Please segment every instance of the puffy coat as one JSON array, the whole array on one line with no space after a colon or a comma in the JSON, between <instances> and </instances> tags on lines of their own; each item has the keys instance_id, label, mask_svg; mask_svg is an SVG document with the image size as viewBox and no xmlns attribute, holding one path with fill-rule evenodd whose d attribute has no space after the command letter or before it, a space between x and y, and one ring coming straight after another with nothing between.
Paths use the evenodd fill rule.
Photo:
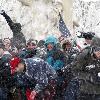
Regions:
<instances>
[{"instance_id":1,"label":"puffy coat","mask_svg":"<svg viewBox=\"0 0 100 100\"><path fill-rule=\"evenodd\" d=\"M45 44L46 46L51 43L52 43L53 47L53 49L49 51L47 48L47 53L46 60L56 71L60 69L64 66L64 55L62 51L58 49L57 49L56 45L57 43L57 39L55 37L51 36L46 39Z\"/></svg>"},{"instance_id":2,"label":"puffy coat","mask_svg":"<svg viewBox=\"0 0 100 100\"><path fill-rule=\"evenodd\" d=\"M89 48L86 48L78 55L76 60L73 64L72 71L73 71L73 75L79 79L80 81L80 87L79 87L81 92L91 94L100 94L100 82L98 74L100 71L100 60L94 59L93 58L91 55L92 55L92 54L91 50L92 51L91 47L87 47Z\"/></svg>"},{"instance_id":3,"label":"puffy coat","mask_svg":"<svg viewBox=\"0 0 100 100\"><path fill-rule=\"evenodd\" d=\"M47 86L49 80L55 79L56 77L56 73L51 66L46 63L46 62L39 58L29 58L24 60L26 65L26 71L23 73L18 74L17 79L18 85L21 87L30 87L32 88L33 86L34 90L39 91L40 91L46 87L44 86ZM35 85L35 89L34 87Z\"/></svg>"}]
</instances>

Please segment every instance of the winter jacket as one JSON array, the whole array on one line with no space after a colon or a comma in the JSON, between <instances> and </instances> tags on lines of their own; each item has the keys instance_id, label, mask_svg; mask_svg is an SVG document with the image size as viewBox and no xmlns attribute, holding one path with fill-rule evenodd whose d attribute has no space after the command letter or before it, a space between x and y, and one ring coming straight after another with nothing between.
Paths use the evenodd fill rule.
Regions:
<instances>
[{"instance_id":1,"label":"winter jacket","mask_svg":"<svg viewBox=\"0 0 100 100\"><path fill-rule=\"evenodd\" d=\"M64 53L66 57L66 65L71 64L74 60L79 52L77 49L71 48L65 51L64 52Z\"/></svg>"},{"instance_id":2,"label":"winter jacket","mask_svg":"<svg viewBox=\"0 0 100 100\"><path fill-rule=\"evenodd\" d=\"M23 49L23 50L18 53L20 54L18 54L20 58L24 59L29 58L31 58L35 56L37 51L36 49Z\"/></svg>"},{"instance_id":3,"label":"winter jacket","mask_svg":"<svg viewBox=\"0 0 100 100\"><path fill-rule=\"evenodd\" d=\"M47 55L46 60L56 71L62 68L62 66L63 68L65 63L64 60L65 57L62 51L58 50L54 51L53 50L51 51L47 51Z\"/></svg>"},{"instance_id":4,"label":"winter jacket","mask_svg":"<svg viewBox=\"0 0 100 100\"><path fill-rule=\"evenodd\" d=\"M29 58L24 60L26 65L26 71L17 75L17 84L18 86L28 88L26 87L33 89L38 92L45 88L45 86L47 86L49 80L55 79L56 77L56 73L50 65L49 65L41 59L39 58Z\"/></svg>"},{"instance_id":5,"label":"winter jacket","mask_svg":"<svg viewBox=\"0 0 100 100\"><path fill-rule=\"evenodd\" d=\"M9 54L4 53L4 54L0 59L0 86L6 85L6 87L8 85L10 76L11 76L11 74L9 62L11 58L11 55ZM2 83L3 82L5 83ZM8 84L6 84L6 83L7 83Z\"/></svg>"},{"instance_id":6,"label":"winter jacket","mask_svg":"<svg viewBox=\"0 0 100 100\"><path fill-rule=\"evenodd\" d=\"M57 39L55 37L51 36L47 38L45 42L46 48L47 46L50 42L53 46L53 49L49 51L48 49L47 51L46 60L56 71L62 68L63 67L65 62L64 61L64 55L62 51L58 49L57 49L56 45L57 43Z\"/></svg>"},{"instance_id":7,"label":"winter jacket","mask_svg":"<svg viewBox=\"0 0 100 100\"><path fill-rule=\"evenodd\" d=\"M79 88L81 92L91 94L100 94L100 82L98 74L100 71L100 60L94 59L93 58L91 55L93 54L93 49L92 47L88 47L84 49L77 57L77 58L73 64L72 69L72 71L74 78L78 78L80 81L80 86Z\"/></svg>"}]
</instances>

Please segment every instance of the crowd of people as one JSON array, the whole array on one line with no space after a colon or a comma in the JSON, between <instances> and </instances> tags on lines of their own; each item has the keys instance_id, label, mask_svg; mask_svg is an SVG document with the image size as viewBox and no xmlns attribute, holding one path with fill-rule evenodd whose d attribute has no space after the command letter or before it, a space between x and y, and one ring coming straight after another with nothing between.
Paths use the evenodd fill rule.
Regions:
<instances>
[{"instance_id":1,"label":"crowd of people","mask_svg":"<svg viewBox=\"0 0 100 100\"><path fill-rule=\"evenodd\" d=\"M59 38L59 39L51 35L42 40L39 41L34 39L30 39L26 41L24 36L21 32L21 27L20 23L14 23L11 19L5 12L6 11L2 11L0 14L5 18L13 33L13 39L6 38L0 41L0 100L100 100L100 39L96 37L94 33L90 32L84 33L83 31L81 34L81 38L84 38L86 41L87 47L83 49L78 49L77 45L73 45L72 41L64 37Z\"/></svg>"}]
</instances>

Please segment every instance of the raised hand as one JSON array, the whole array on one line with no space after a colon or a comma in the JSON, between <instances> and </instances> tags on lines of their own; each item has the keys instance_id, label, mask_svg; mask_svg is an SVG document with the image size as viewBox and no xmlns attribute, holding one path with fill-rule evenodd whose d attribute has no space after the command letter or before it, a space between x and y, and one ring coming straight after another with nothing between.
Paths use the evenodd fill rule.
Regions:
<instances>
[{"instance_id":1,"label":"raised hand","mask_svg":"<svg viewBox=\"0 0 100 100\"><path fill-rule=\"evenodd\" d=\"M1 15L6 12L3 10L1 10L0 13Z\"/></svg>"}]
</instances>

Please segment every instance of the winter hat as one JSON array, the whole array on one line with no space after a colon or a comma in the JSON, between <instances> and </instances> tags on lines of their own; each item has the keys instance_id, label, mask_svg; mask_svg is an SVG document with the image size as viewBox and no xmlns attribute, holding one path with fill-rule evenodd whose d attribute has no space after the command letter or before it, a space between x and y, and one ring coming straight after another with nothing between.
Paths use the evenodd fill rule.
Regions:
<instances>
[{"instance_id":1,"label":"winter hat","mask_svg":"<svg viewBox=\"0 0 100 100\"><path fill-rule=\"evenodd\" d=\"M55 45L56 45L58 41L56 37L52 36L48 36L50 37L47 37L45 41L45 45L49 45L47 44L52 43Z\"/></svg>"},{"instance_id":2,"label":"winter hat","mask_svg":"<svg viewBox=\"0 0 100 100\"><path fill-rule=\"evenodd\" d=\"M95 51L100 51L100 47L95 47L94 51L97 52Z\"/></svg>"},{"instance_id":3,"label":"winter hat","mask_svg":"<svg viewBox=\"0 0 100 100\"><path fill-rule=\"evenodd\" d=\"M92 51L93 53L93 57L96 58L97 58L94 52L96 52L100 51L100 47L94 47Z\"/></svg>"},{"instance_id":4,"label":"winter hat","mask_svg":"<svg viewBox=\"0 0 100 100\"><path fill-rule=\"evenodd\" d=\"M21 59L17 57L14 57L16 58L11 59L10 64L11 70L11 74L14 74L16 69L16 68L21 61Z\"/></svg>"},{"instance_id":5,"label":"winter hat","mask_svg":"<svg viewBox=\"0 0 100 100\"><path fill-rule=\"evenodd\" d=\"M33 39L29 39L27 42L27 45L31 45L29 44L31 43L35 45L37 44L37 41Z\"/></svg>"},{"instance_id":6,"label":"winter hat","mask_svg":"<svg viewBox=\"0 0 100 100\"><path fill-rule=\"evenodd\" d=\"M92 41L93 41L92 44L92 46L100 47L100 38L98 37L94 37Z\"/></svg>"},{"instance_id":7,"label":"winter hat","mask_svg":"<svg viewBox=\"0 0 100 100\"><path fill-rule=\"evenodd\" d=\"M37 46L40 47L44 46L45 42L44 40L41 40L39 41Z\"/></svg>"}]
</instances>

